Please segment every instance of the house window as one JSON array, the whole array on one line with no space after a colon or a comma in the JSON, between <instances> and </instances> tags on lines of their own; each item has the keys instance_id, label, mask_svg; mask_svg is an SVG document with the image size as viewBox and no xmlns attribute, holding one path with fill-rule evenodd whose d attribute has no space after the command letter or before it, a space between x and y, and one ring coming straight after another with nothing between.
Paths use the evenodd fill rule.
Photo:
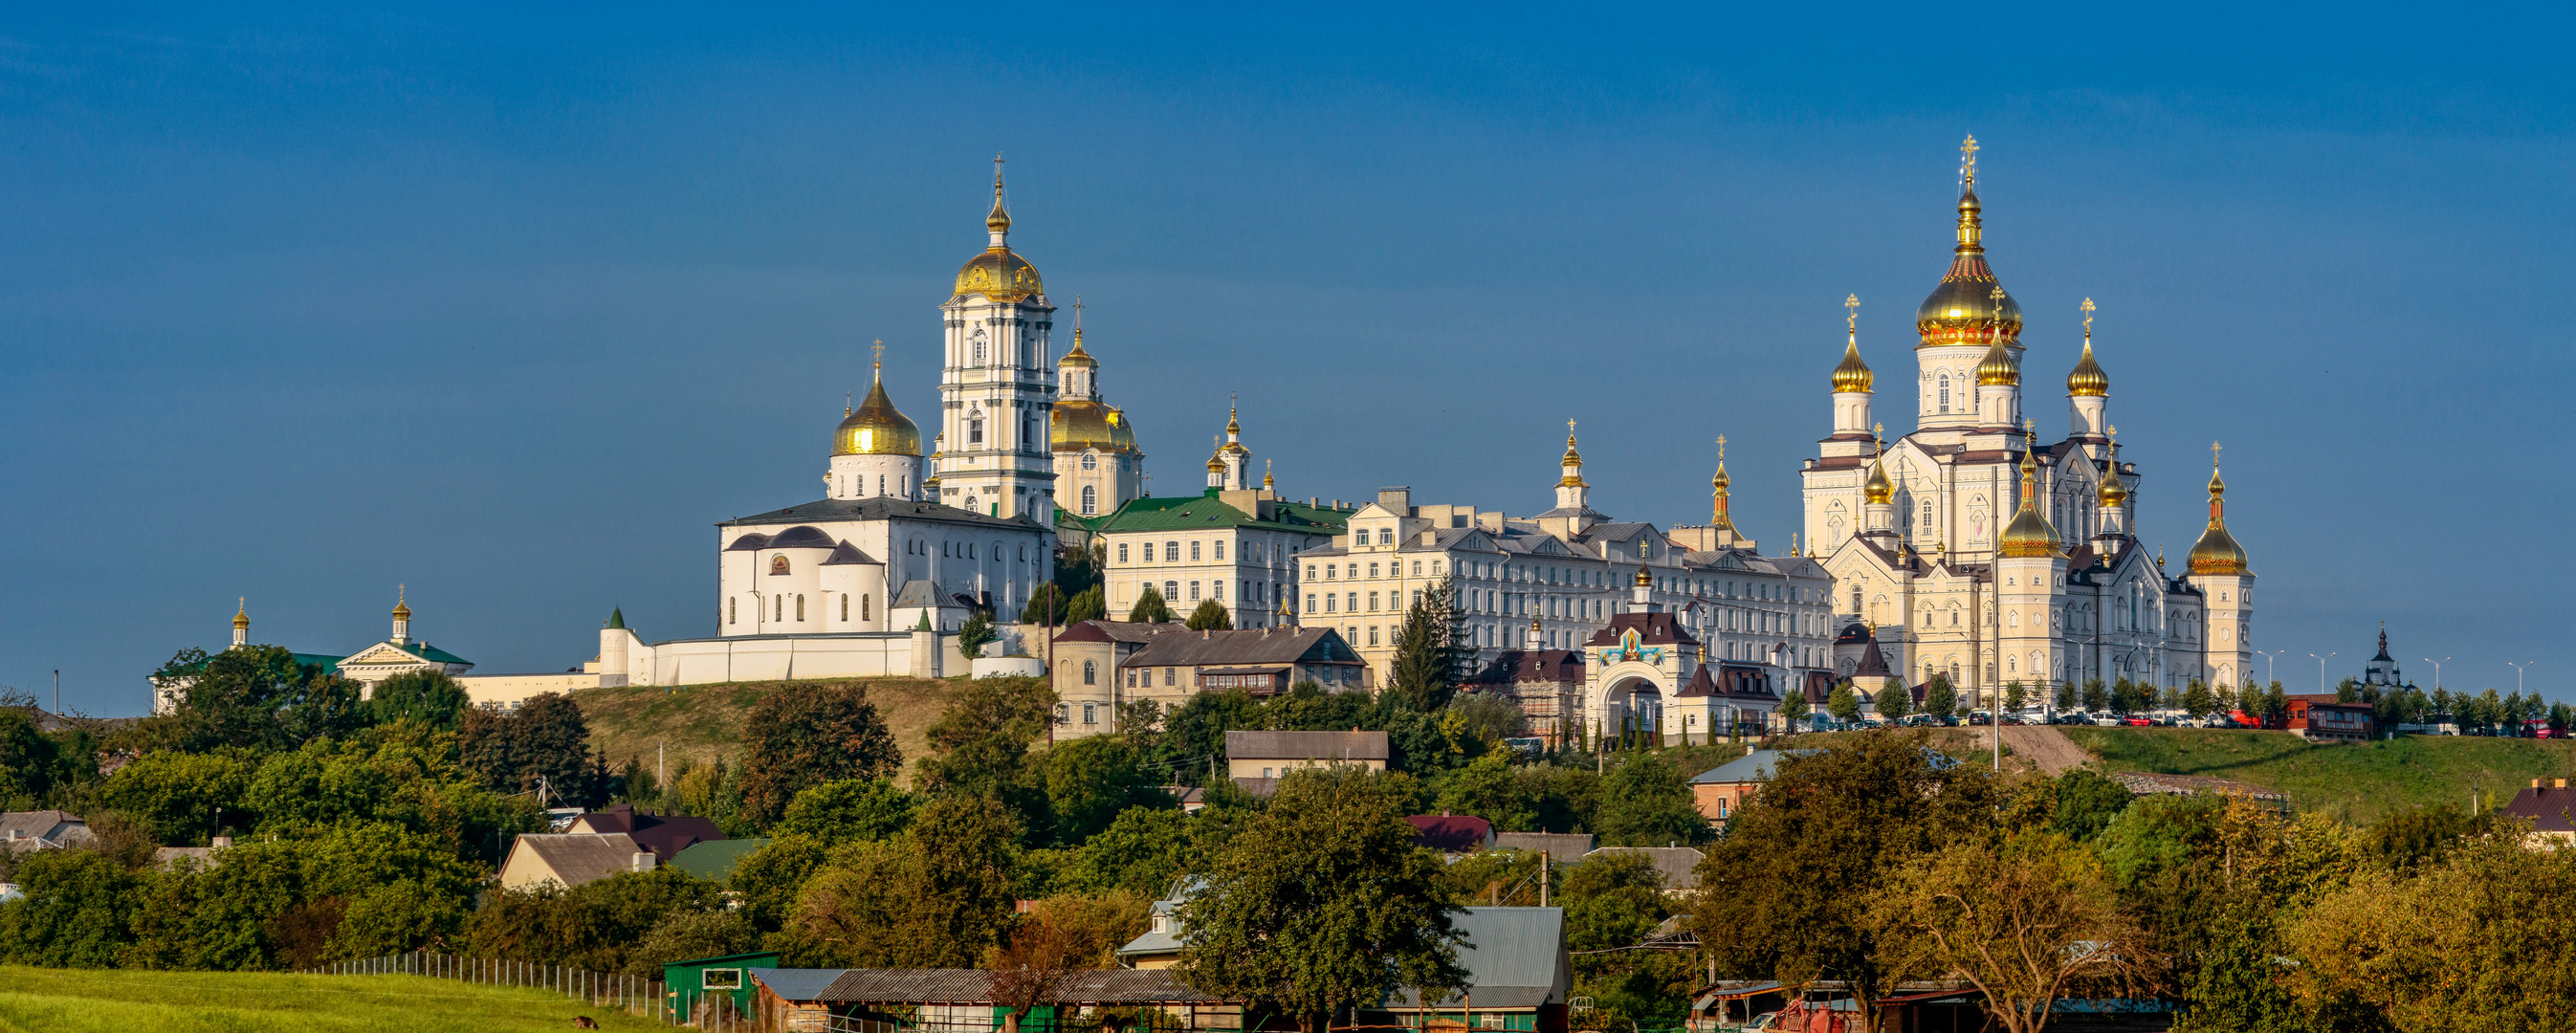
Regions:
<instances>
[{"instance_id":1,"label":"house window","mask_svg":"<svg viewBox=\"0 0 2576 1033\"><path fill-rule=\"evenodd\" d=\"M1164 581L1161 593L1166 600L1177 600L1179 585L1177 581Z\"/></svg>"},{"instance_id":2,"label":"house window","mask_svg":"<svg viewBox=\"0 0 2576 1033\"><path fill-rule=\"evenodd\" d=\"M1378 531L1378 544L1385 545L1393 544L1394 532L1392 528L1380 528Z\"/></svg>"},{"instance_id":3,"label":"house window","mask_svg":"<svg viewBox=\"0 0 2576 1033\"><path fill-rule=\"evenodd\" d=\"M1096 486L1086 485L1081 490L1081 512L1085 515L1094 515L1096 511ZM1089 465L1089 457L1086 457L1086 465Z\"/></svg>"},{"instance_id":4,"label":"house window","mask_svg":"<svg viewBox=\"0 0 2576 1033\"><path fill-rule=\"evenodd\" d=\"M981 444L984 440L984 420L979 413L968 417L968 444Z\"/></svg>"},{"instance_id":5,"label":"house window","mask_svg":"<svg viewBox=\"0 0 2576 1033\"><path fill-rule=\"evenodd\" d=\"M1166 667L1164 673L1164 678L1163 683L1166 687L1176 685L1177 668L1173 667Z\"/></svg>"},{"instance_id":6,"label":"house window","mask_svg":"<svg viewBox=\"0 0 2576 1033\"><path fill-rule=\"evenodd\" d=\"M1947 414L1950 410L1950 385L1948 375L1944 373L1939 376L1937 384L1937 393L1938 405L1937 412Z\"/></svg>"},{"instance_id":7,"label":"house window","mask_svg":"<svg viewBox=\"0 0 2576 1033\"><path fill-rule=\"evenodd\" d=\"M1194 540L1190 543L1189 549L1191 561L1196 562L1201 560L1201 542Z\"/></svg>"},{"instance_id":8,"label":"house window","mask_svg":"<svg viewBox=\"0 0 2576 1033\"><path fill-rule=\"evenodd\" d=\"M1117 550L1117 559L1120 564L1124 565L1130 563L1129 546L1125 543L1119 543Z\"/></svg>"},{"instance_id":9,"label":"house window","mask_svg":"<svg viewBox=\"0 0 2576 1033\"><path fill-rule=\"evenodd\" d=\"M774 611L772 620L784 622L785 617L785 608L786 596L782 594L774 597Z\"/></svg>"},{"instance_id":10,"label":"house window","mask_svg":"<svg viewBox=\"0 0 2576 1033\"><path fill-rule=\"evenodd\" d=\"M1379 626L1368 626L1367 633L1367 638L1369 646L1375 646L1379 645Z\"/></svg>"},{"instance_id":11,"label":"house window","mask_svg":"<svg viewBox=\"0 0 2576 1033\"><path fill-rule=\"evenodd\" d=\"M1368 596L1368 607L1371 612L1375 611L1379 609L1380 593L1376 592L1371 592Z\"/></svg>"},{"instance_id":12,"label":"house window","mask_svg":"<svg viewBox=\"0 0 2576 1033\"><path fill-rule=\"evenodd\" d=\"M1373 579L1380 576L1379 571L1380 565L1376 563L1369 564L1369 577Z\"/></svg>"},{"instance_id":13,"label":"house window","mask_svg":"<svg viewBox=\"0 0 2576 1033\"><path fill-rule=\"evenodd\" d=\"M1081 459L1080 468L1087 471L1097 469L1097 457L1095 453L1086 452Z\"/></svg>"},{"instance_id":14,"label":"house window","mask_svg":"<svg viewBox=\"0 0 2576 1033\"><path fill-rule=\"evenodd\" d=\"M1306 604L1305 608L1308 613L1318 612L1317 597L1314 593L1308 593L1306 597Z\"/></svg>"},{"instance_id":15,"label":"house window","mask_svg":"<svg viewBox=\"0 0 2576 1033\"><path fill-rule=\"evenodd\" d=\"M1217 600L1224 600L1225 596L1222 579L1211 580L1209 598Z\"/></svg>"},{"instance_id":16,"label":"house window","mask_svg":"<svg viewBox=\"0 0 2576 1033\"><path fill-rule=\"evenodd\" d=\"M1087 725L1093 725L1097 723L1096 716L1096 703L1084 703L1082 707L1082 724Z\"/></svg>"},{"instance_id":17,"label":"house window","mask_svg":"<svg viewBox=\"0 0 2576 1033\"><path fill-rule=\"evenodd\" d=\"M1188 600L1193 602L1198 600L1200 596L1200 581L1193 580L1188 583Z\"/></svg>"},{"instance_id":18,"label":"house window","mask_svg":"<svg viewBox=\"0 0 2576 1033\"><path fill-rule=\"evenodd\" d=\"M727 610L726 623L729 625L737 623L737 607L738 599L728 598L726 612Z\"/></svg>"},{"instance_id":19,"label":"house window","mask_svg":"<svg viewBox=\"0 0 2576 1033\"><path fill-rule=\"evenodd\" d=\"M1137 673L1134 669L1129 669L1125 675L1126 687L1133 688L1138 686Z\"/></svg>"},{"instance_id":20,"label":"house window","mask_svg":"<svg viewBox=\"0 0 2576 1033\"><path fill-rule=\"evenodd\" d=\"M1091 660L1085 660L1083 664L1083 684L1087 686L1096 684L1096 662Z\"/></svg>"},{"instance_id":21,"label":"house window","mask_svg":"<svg viewBox=\"0 0 2576 1033\"><path fill-rule=\"evenodd\" d=\"M850 618L850 610L849 606L850 596L845 593L840 595L840 621L847 622Z\"/></svg>"},{"instance_id":22,"label":"house window","mask_svg":"<svg viewBox=\"0 0 2576 1033\"><path fill-rule=\"evenodd\" d=\"M1179 543L1175 541L1166 541L1164 558L1165 562L1179 562Z\"/></svg>"},{"instance_id":23,"label":"house window","mask_svg":"<svg viewBox=\"0 0 2576 1033\"><path fill-rule=\"evenodd\" d=\"M1217 561L1224 561L1226 558L1225 551L1225 541L1219 540L1213 544L1213 559Z\"/></svg>"}]
</instances>

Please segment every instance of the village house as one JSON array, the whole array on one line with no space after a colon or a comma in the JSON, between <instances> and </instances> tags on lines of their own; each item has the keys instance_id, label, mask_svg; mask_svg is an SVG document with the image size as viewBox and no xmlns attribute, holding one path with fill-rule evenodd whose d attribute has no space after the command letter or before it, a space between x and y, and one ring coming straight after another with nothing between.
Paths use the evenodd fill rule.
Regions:
<instances>
[{"instance_id":1,"label":"village house","mask_svg":"<svg viewBox=\"0 0 2576 1033\"><path fill-rule=\"evenodd\" d=\"M1194 631L1179 623L1151 624L1094 620L1074 624L1055 636L1050 678L1059 701L1056 716L1058 739L1118 731L1118 711L1129 703L1150 700L1174 710L1203 692L1243 691L1261 698L1286 692L1299 683L1311 680L1329 691L1360 691L1368 685L1367 666L1334 629L1279 626L1237 630Z\"/></svg>"},{"instance_id":2,"label":"village house","mask_svg":"<svg viewBox=\"0 0 2576 1033\"><path fill-rule=\"evenodd\" d=\"M656 865L654 855L625 833L528 833L518 836L502 866L499 877L503 889L530 889L549 883L568 889L624 871L651 871Z\"/></svg>"}]
</instances>

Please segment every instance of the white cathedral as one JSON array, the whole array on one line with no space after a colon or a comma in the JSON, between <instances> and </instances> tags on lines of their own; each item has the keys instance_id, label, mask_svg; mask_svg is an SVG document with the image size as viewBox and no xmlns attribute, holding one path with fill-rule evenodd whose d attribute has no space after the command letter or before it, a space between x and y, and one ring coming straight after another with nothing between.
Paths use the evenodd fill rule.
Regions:
<instances>
[{"instance_id":1,"label":"white cathedral","mask_svg":"<svg viewBox=\"0 0 2576 1033\"><path fill-rule=\"evenodd\" d=\"M673 684L777 678L939 673L947 647L940 641L978 607L1014 621L1037 587L1052 579L1058 526L1063 517L1109 513L1142 492L1144 458L1127 417L1099 394L1099 363L1083 347L1081 329L1061 359L1050 358L1053 307L1036 268L1008 246L1010 223L997 166L986 248L961 266L942 310L941 431L925 456L919 426L891 403L879 370L868 394L835 428L822 499L717 524L718 607L716 636L648 643L618 622L603 631L597 669L605 684Z\"/></svg>"},{"instance_id":2,"label":"white cathedral","mask_svg":"<svg viewBox=\"0 0 2576 1033\"><path fill-rule=\"evenodd\" d=\"M1832 377L1833 429L1803 469L1804 533L1834 580L1837 620L1865 629L1837 650L1843 673L1855 673L1872 638L1899 683L1916 684L1940 673L1975 698L2010 681L2036 685L2126 678L2162 686L2240 683L2250 671L2251 569L2223 520L2223 482L2212 470L2209 524L2178 573L2143 548L2131 525L2140 476L2137 463L2122 461L2108 414L2109 380L2092 353L2091 302L2086 299L2082 349L2066 379L2070 426L2064 440L2039 445L2023 410L2023 310L1999 285L1984 252L1972 137L1965 146L1953 261L1946 276L1916 312L1917 430L1888 444L1872 415L1875 375L1859 354L1855 320L1847 320L1847 350Z\"/></svg>"}]
</instances>

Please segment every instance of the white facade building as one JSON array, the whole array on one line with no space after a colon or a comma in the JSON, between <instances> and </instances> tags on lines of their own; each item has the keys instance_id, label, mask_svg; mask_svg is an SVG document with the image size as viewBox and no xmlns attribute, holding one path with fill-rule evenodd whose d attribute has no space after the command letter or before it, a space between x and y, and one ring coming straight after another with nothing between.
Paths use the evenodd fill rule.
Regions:
<instances>
[{"instance_id":1,"label":"white facade building","mask_svg":"<svg viewBox=\"0 0 2576 1033\"><path fill-rule=\"evenodd\" d=\"M1832 431L1804 467L1804 532L1832 576L1836 624L1873 628L1885 657L1907 685L1945 674L1971 700L2010 681L2031 685L2126 678L2166 686L2241 683L2250 668L2251 572L2222 518L2223 483L2212 474L2210 521L2182 573L2168 574L2131 531L2139 468L2121 459L2107 412L2108 378L2092 354L2090 300L2085 301L2083 346L2067 379L2069 435L2053 445L2034 442L2022 409L2023 310L2000 286L1986 258L1972 160L1964 164L1953 261L1946 277L1916 311L1917 430L1884 444L1872 414L1875 374L1860 357L1855 324L1847 326L1846 351L1832 378ZM1858 646L1845 645L1838 666L1848 675L1861 659Z\"/></svg>"},{"instance_id":2,"label":"white facade building","mask_svg":"<svg viewBox=\"0 0 2576 1033\"><path fill-rule=\"evenodd\" d=\"M1006 245L1011 221L1003 202L1003 186L997 159L993 206L988 216L989 247L960 268L952 296L942 307L945 325L945 363L940 386L942 400L940 450L932 459L938 472L938 503L993 517L1031 519L1039 527L1052 527L1055 469L1048 438L1056 386L1048 357L1052 314L1038 271Z\"/></svg>"}]
</instances>

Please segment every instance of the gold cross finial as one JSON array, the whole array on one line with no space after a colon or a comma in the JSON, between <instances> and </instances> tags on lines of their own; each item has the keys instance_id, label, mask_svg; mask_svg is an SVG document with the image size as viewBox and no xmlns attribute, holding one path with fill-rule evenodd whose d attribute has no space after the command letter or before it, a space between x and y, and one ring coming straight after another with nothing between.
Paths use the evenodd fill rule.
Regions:
<instances>
[{"instance_id":1,"label":"gold cross finial","mask_svg":"<svg viewBox=\"0 0 2576 1033\"><path fill-rule=\"evenodd\" d=\"M1567 420L1568 432L1568 441L1570 447L1575 443L1575 429L1578 421L1572 419Z\"/></svg>"},{"instance_id":2,"label":"gold cross finial","mask_svg":"<svg viewBox=\"0 0 2576 1033\"><path fill-rule=\"evenodd\" d=\"M1725 446L1727 442L1727 437L1721 434L1714 440L1718 447L1718 457L1721 464L1724 462Z\"/></svg>"},{"instance_id":3,"label":"gold cross finial","mask_svg":"<svg viewBox=\"0 0 2576 1033\"><path fill-rule=\"evenodd\" d=\"M1884 439L1884 427L1883 423L1874 423L1872 428L1874 437Z\"/></svg>"},{"instance_id":4,"label":"gold cross finial","mask_svg":"<svg viewBox=\"0 0 2576 1033\"><path fill-rule=\"evenodd\" d=\"M1859 304L1856 293L1847 296L1844 306L1847 310L1847 332L1856 334L1856 310Z\"/></svg>"},{"instance_id":5,"label":"gold cross finial","mask_svg":"<svg viewBox=\"0 0 2576 1033\"><path fill-rule=\"evenodd\" d=\"M1980 147L1971 134L1965 138L1960 148L1961 155L1961 179L1963 187L1971 187L1975 184L1976 162L1976 154Z\"/></svg>"},{"instance_id":6,"label":"gold cross finial","mask_svg":"<svg viewBox=\"0 0 2576 1033\"><path fill-rule=\"evenodd\" d=\"M994 161L995 167L995 195L997 202L1001 198L1003 190L1003 170L1004 160L1001 153L997 151Z\"/></svg>"},{"instance_id":7,"label":"gold cross finial","mask_svg":"<svg viewBox=\"0 0 2576 1033\"><path fill-rule=\"evenodd\" d=\"M2095 305L2091 298L2086 297L2080 307L2083 313L2084 335L2088 344L2090 339Z\"/></svg>"},{"instance_id":8,"label":"gold cross finial","mask_svg":"<svg viewBox=\"0 0 2576 1033\"><path fill-rule=\"evenodd\" d=\"M881 369L884 346L881 338L872 340L872 350L873 354L872 365Z\"/></svg>"},{"instance_id":9,"label":"gold cross finial","mask_svg":"<svg viewBox=\"0 0 2576 1033\"><path fill-rule=\"evenodd\" d=\"M2116 425L2105 427L2113 448L2116 452L2116 446L2117 430Z\"/></svg>"},{"instance_id":10,"label":"gold cross finial","mask_svg":"<svg viewBox=\"0 0 2576 1033\"><path fill-rule=\"evenodd\" d=\"M2220 452L2223 447L2220 443L2214 441L2211 447L2213 455L2213 469L2219 466Z\"/></svg>"},{"instance_id":11,"label":"gold cross finial","mask_svg":"<svg viewBox=\"0 0 2576 1033\"><path fill-rule=\"evenodd\" d=\"M1077 331L1081 328L1082 312L1085 307L1081 294L1077 294L1076 301L1073 307L1075 311L1075 326Z\"/></svg>"}]
</instances>

